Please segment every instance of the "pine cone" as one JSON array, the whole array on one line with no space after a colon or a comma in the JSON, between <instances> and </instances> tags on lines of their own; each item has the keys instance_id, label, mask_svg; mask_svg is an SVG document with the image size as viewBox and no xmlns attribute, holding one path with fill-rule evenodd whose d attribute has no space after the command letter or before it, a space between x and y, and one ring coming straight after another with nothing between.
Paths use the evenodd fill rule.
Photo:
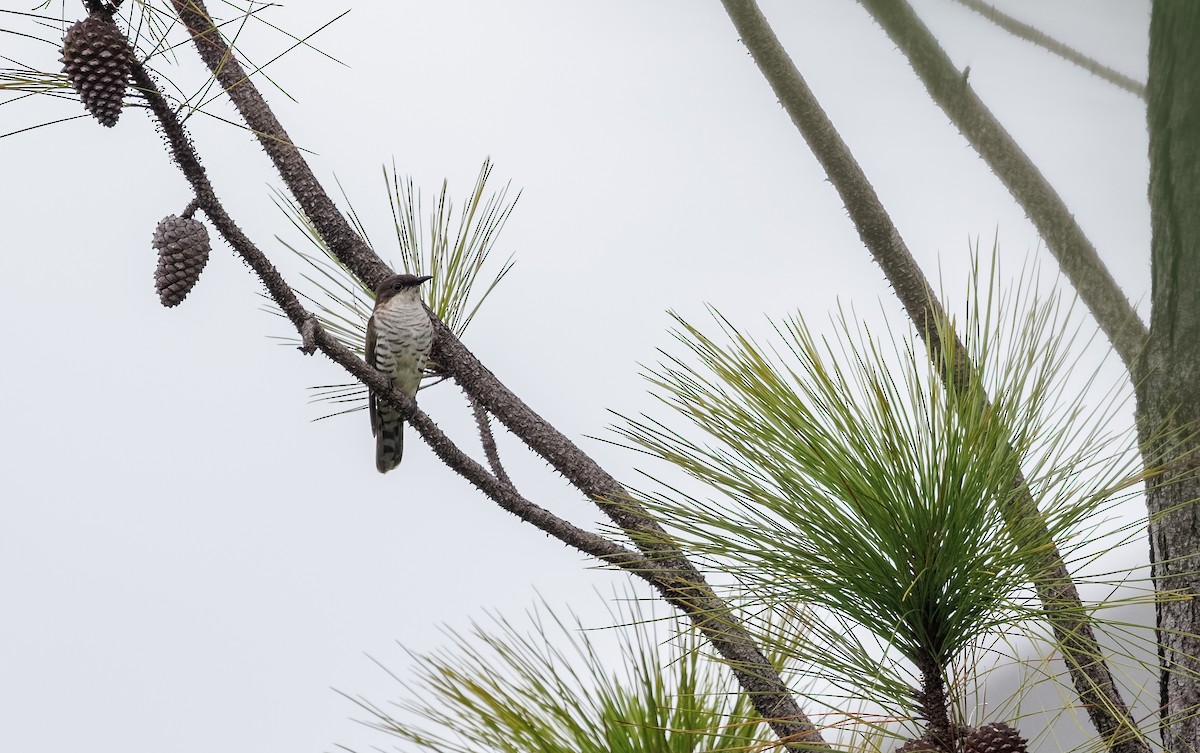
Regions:
<instances>
[{"instance_id":1,"label":"pine cone","mask_svg":"<svg viewBox=\"0 0 1200 753\"><path fill-rule=\"evenodd\" d=\"M931 737L923 736L909 740L897 748L895 753L944 753L943 749L935 743Z\"/></svg>"},{"instance_id":2,"label":"pine cone","mask_svg":"<svg viewBox=\"0 0 1200 753\"><path fill-rule=\"evenodd\" d=\"M985 724L965 737L964 744L965 753L1027 753L1028 743L1015 728L1003 722Z\"/></svg>"},{"instance_id":3,"label":"pine cone","mask_svg":"<svg viewBox=\"0 0 1200 753\"><path fill-rule=\"evenodd\" d=\"M159 259L155 274L156 288L163 306L172 307L182 302L195 284L209 257L210 245L208 235L204 225L197 220L170 215L159 222L154 234L152 245L158 251Z\"/></svg>"},{"instance_id":4,"label":"pine cone","mask_svg":"<svg viewBox=\"0 0 1200 753\"><path fill-rule=\"evenodd\" d=\"M132 52L124 35L112 21L100 15L93 14L71 26L64 37L61 60L64 72L79 95L86 109L104 126L113 127L119 118L130 70Z\"/></svg>"}]
</instances>

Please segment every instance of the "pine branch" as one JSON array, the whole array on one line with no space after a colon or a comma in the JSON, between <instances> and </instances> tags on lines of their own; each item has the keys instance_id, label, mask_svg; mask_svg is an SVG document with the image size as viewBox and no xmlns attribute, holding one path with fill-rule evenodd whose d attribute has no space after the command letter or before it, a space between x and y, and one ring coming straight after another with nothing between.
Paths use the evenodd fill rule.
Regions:
<instances>
[{"instance_id":1,"label":"pine branch","mask_svg":"<svg viewBox=\"0 0 1200 753\"><path fill-rule=\"evenodd\" d=\"M908 59L927 91L998 177L1032 221L1047 246L1131 374L1149 332L1056 191L971 88L964 77L905 0L859 0Z\"/></svg>"},{"instance_id":2,"label":"pine branch","mask_svg":"<svg viewBox=\"0 0 1200 753\"><path fill-rule=\"evenodd\" d=\"M299 332L309 331L308 340L405 414L442 460L503 506L571 545L644 577L673 605L686 614L724 658L758 711L790 750L828 748L816 727L800 709L779 675L731 610L650 516L621 485L576 446L510 392L435 318L435 359L471 396L560 472L619 525L646 556L631 560L624 548L576 528L540 508L524 506L515 492L449 444L431 420L379 380L381 375L343 347L322 328L313 326L310 315L268 262L224 213L182 128L142 66L136 65L138 83L167 134L174 156L216 227L261 277L275 301ZM340 214L212 22L201 0L173 0L173 4L203 59L275 164L288 188L329 247L351 271L373 288L391 272Z\"/></svg>"},{"instance_id":3,"label":"pine branch","mask_svg":"<svg viewBox=\"0 0 1200 753\"><path fill-rule=\"evenodd\" d=\"M1032 43L1137 96L1145 102L1146 96L1146 86L1138 81L1115 70L1057 40L1034 27L1024 23L1002 12L993 6L979 0L953 0L980 14L1004 30L1025 41Z\"/></svg>"},{"instance_id":4,"label":"pine branch","mask_svg":"<svg viewBox=\"0 0 1200 753\"><path fill-rule=\"evenodd\" d=\"M944 320L943 309L868 180L753 0L722 0L728 14L761 71L839 193L865 245L884 272L947 383L958 384L974 378L974 369L958 341L947 351L937 335L935 322ZM1141 736L1116 685L1082 604L1076 586L1044 525L1021 544L1044 547L1046 553L1041 566L1030 574L1066 661L1075 689L1102 739L1113 753L1148 753L1149 747ZM1038 521L1041 515L1022 477L1013 480L1019 492L1007 513L1015 521ZM952 358L942 359L938 354L952 352Z\"/></svg>"}]
</instances>

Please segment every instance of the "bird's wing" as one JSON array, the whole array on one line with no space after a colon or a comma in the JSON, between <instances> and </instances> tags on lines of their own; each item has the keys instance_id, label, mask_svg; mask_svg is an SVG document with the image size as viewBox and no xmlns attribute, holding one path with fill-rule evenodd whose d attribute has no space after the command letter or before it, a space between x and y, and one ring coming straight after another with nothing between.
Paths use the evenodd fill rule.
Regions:
<instances>
[{"instance_id":1,"label":"bird's wing","mask_svg":"<svg viewBox=\"0 0 1200 753\"><path fill-rule=\"evenodd\" d=\"M373 313L367 324L365 346L365 361L372 367L376 367L376 336ZM369 390L369 403L368 407L373 436L377 436L379 432L380 422L376 402L376 397L373 390Z\"/></svg>"}]
</instances>

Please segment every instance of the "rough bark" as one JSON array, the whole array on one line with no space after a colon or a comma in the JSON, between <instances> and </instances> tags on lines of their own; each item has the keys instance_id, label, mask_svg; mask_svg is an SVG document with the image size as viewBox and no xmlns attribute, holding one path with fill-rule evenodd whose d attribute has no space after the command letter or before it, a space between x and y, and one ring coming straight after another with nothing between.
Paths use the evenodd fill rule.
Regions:
<instances>
[{"instance_id":1,"label":"rough bark","mask_svg":"<svg viewBox=\"0 0 1200 753\"><path fill-rule=\"evenodd\" d=\"M1147 494L1153 579L1160 598L1156 609L1160 660L1161 719L1164 747L1173 753L1200 751L1200 504L1200 277L1200 3L1181 0L1155 0L1152 14L1148 93L1148 111L1152 237L1152 309L1149 342L1139 366L1138 392L1139 422L1148 466L1162 470L1149 486Z\"/></svg>"},{"instance_id":2,"label":"rough bark","mask_svg":"<svg viewBox=\"0 0 1200 753\"><path fill-rule=\"evenodd\" d=\"M951 717L946 684L943 674L943 667L930 652L916 658L915 663L921 675L921 688L915 695L919 704L919 712L928 725L924 734L937 743L940 749L946 753L957 753L962 749L956 727Z\"/></svg>"}]
</instances>

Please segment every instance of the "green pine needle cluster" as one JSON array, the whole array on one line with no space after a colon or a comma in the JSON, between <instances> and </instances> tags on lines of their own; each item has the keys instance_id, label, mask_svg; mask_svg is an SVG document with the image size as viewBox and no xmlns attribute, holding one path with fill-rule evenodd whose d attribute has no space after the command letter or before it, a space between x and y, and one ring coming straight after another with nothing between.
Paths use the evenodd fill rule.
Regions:
<instances>
[{"instance_id":1,"label":"green pine needle cluster","mask_svg":"<svg viewBox=\"0 0 1200 753\"><path fill-rule=\"evenodd\" d=\"M479 282L479 276L519 197L507 198L509 185L487 197L485 192L492 169L491 160L485 160L463 208L455 222L453 203L448 193L448 183L444 181L436 198L427 232L422 222L421 195L414 190L412 179L401 182L395 169L385 175L403 267L408 273L433 276L427 287L427 305L453 331L460 336L488 296L512 268L511 258L504 262L486 285Z\"/></svg>"},{"instance_id":2,"label":"green pine needle cluster","mask_svg":"<svg viewBox=\"0 0 1200 753\"><path fill-rule=\"evenodd\" d=\"M836 344L818 339L799 316L775 325L776 345L762 345L712 309L719 334L713 336L676 316L682 355L670 355L647 377L674 419L627 419L621 432L634 446L683 470L710 492L701 494L676 488L646 495L646 501L689 549L737 584L742 594L765 602L809 604L817 613L805 652L818 677L902 713L914 712L911 690L922 685L914 665L935 661L944 670L986 635L1012 628L1040 613L1027 588L1032 576L1044 570L1051 542L1068 552L1081 543L1081 525L1139 479L1131 438L1105 434L1103 417L1110 411L1086 412L1080 395L1065 395L1062 387L1074 341L1054 296L1041 303L1034 292L998 302L976 273L972 302L963 318L932 322L943 348L931 358L912 344L916 337L879 336L841 316ZM944 384L934 364L955 362L954 341L960 341L975 371L949 385ZM1018 480L1023 476L1041 512L1040 521L1013 516Z\"/></svg>"},{"instance_id":3,"label":"green pine needle cluster","mask_svg":"<svg viewBox=\"0 0 1200 753\"><path fill-rule=\"evenodd\" d=\"M415 680L403 683L407 692L393 713L360 699L356 700L373 715L368 724L432 753L528 753L701 753L707 751L754 751L772 747L772 732L759 719L725 667L704 654L699 636L677 619L653 620L645 616L639 603L631 601L615 615L619 627L589 632L577 621L564 620L546 606L532 613L529 627L523 628L495 615L488 627L475 623L467 635L449 631L451 646L438 652L413 655Z\"/></svg>"}]
</instances>

